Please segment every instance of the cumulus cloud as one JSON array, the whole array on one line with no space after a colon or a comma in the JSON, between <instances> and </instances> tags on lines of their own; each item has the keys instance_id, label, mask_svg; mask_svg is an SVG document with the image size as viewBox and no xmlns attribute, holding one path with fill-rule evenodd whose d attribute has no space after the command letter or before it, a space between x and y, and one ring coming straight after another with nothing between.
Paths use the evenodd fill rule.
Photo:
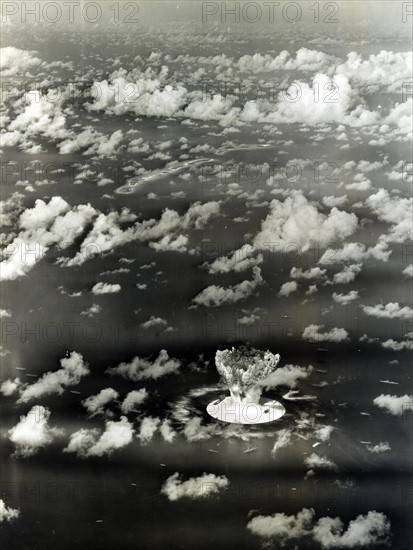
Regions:
<instances>
[{"instance_id":1,"label":"cumulus cloud","mask_svg":"<svg viewBox=\"0 0 413 550\"><path fill-rule=\"evenodd\" d=\"M9 379L4 381L1 385L0 388L0 393L5 396L9 396L16 392L21 385L20 379L19 378L15 378L14 380Z\"/></svg>"},{"instance_id":2,"label":"cumulus cloud","mask_svg":"<svg viewBox=\"0 0 413 550\"><path fill-rule=\"evenodd\" d=\"M285 50L281 51L275 58L268 54L264 55L257 53L253 55L244 55L237 61L237 65L241 72L255 73L268 72L276 70L289 70L312 71L317 71L327 66L335 58L317 50L311 50L303 47L296 52L295 57L291 57L291 54Z\"/></svg>"},{"instance_id":3,"label":"cumulus cloud","mask_svg":"<svg viewBox=\"0 0 413 550\"><path fill-rule=\"evenodd\" d=\"M367 92L381 91L398 92L402 82L411 79L412 69L412 52L395 52L383 50L376 54L371 54L367 59L363 59L362 55L353 51L348 54L345 62L337 66L336 73L344 75L356 86L363 89Z\"/></svg>"},{"instance_id":4,"label":"cumulus cloud","mask_svg":"<svg viewBox=\"0 0 413 550\"><path fill-rule=\"evenodd\" d=\"M359 298L358 291L352 290L346 294L340 293L333 293L332 296L334 302L344 306L350 303Z\"/></svg>"},{"instance_id":5,"label":"cumulus cloud","mask_svg":"<svg viewBox=\"0 0 413 550\"><path fill-rule=\"evenodd\" d=\"M37 52L24 50L14 47L4 47L0 49L0 74L4 77L9 76L24 75L32 69L37 69L43 65L45 65L40 58L36 57Z\"/></svg>"},{"instance_id":6,"label":"cumulus cloud","mask_svg":"<svg viewBox=\"0 0 413 550\"><path fill-rule=\"evenodd\" d=\"M320 332L324 325L319 325L311 324L305 328L302 335L303 339L312 342L321 342L325 341L332 342L340 342L344 341L348 339L348 332L343 328L334 328L329 331L325 332Z\"/></svg>"},{"instance_id":7,"label":"cumulus cloud","mask_svg":"<svg viewBox=\"0 0 413 550\"><path fill-rule=\"evenodd\" d=\"M374 511L370 511L365 515L360 515L355 519L349 522L347 529L343 531L343 522L339 517L334 518L326 517L319 519L313 530L314 539L324 548L343 548L366 547L381 544L387 542L391 526L389 521L385 514Z\"/></svg>"},{"instance_id":8,"label":"cumulus cloud","mask_svg":"<svg viewBox=\"0 0 413 550\"><path fill-rule=\"evenodd\" d=\"M347 284L353 281L360 272L362 268L362 264L352 264L352 265L344 267L344 269L333 276L333 284Z\"/></svg>"},{"instance_id":9,"label":"cumulus cloud","mask_svg":"<svg viewBox=\"0 0 413 550\"><path fill-rule=\"evenodd\" d=\"M142 328L147 329L155 327L166 327L168 323L165 319L159 317L151 316L148 320L144 322L140 325Z\"/></svg>"},{"instance_id":10,"label":"cumulus cloud","mask_svg":"<svg viewBox=\"0 0 413 550\"><path fill-rule=\"evenodd\" d=\"M312 268L303 271L302 268L293 267L290 272L290 277L294 279L318 279L324 276L327 270L317 267Z\"/></svg>"},{"instance_id":11,"label":"cumulus cloud","mask_svg":"<svg viewBox=\"0 0 413 550\"><path fill-rule=\"evenodd\" d=\"M137 356L129 363L122 362L116 367L108 368L106 372L110 375L119 375L124 378L136 381L147 379L157 379L168 374L175 373L178 371L182 364L178 359L170 358L166 350L162 349L159 353L158 357L152 361L147 358L141 358Z\"/></svg>"},{"instance_id":12,"label":"cumulus cloud","mask_svg":"<svg viewBox=\"0 0 413 550\"><path fill-rule=\"evenodd\" d=\"M209 286L202 290L192 301L197 305L208 307L217 307L225 304L229 304L244 300L255 292L256 289L262 284L263 280L259 266L253 266L253 280L245 280L233 286L225 287L214 285Z\"/></svg>"},{"instance_id":13,"label":"cumulus cloud","mask_svg":"<svg viewBox=\"0 0 413 550\"><path fill-rule=\"evenodd\" d=\"M98 429L83 429L71 434L69 442L67 446L63 451L69 453L76 453L78 457L85 458L95 456L111 455L113 451L122 448L132 441L134 432L133 425L128 421L126 417L122 416L119 421L106 420L104 432Z\"/></svg>"},{"instance_id":14,"label":"cumulus cloud","mask_svg":"<svg viewBox=\"0 0 413 550\"><path fill-rule=\"evenodd\" d=\"M392 319L397 318L411 320L413 317L413 309L408 306L400 306L398 302L391 302L385 305L381 304L370 306L362 305L363 312L368 315L379 318L385 318Z\"/></svg>"},{"instance_id":15,"label":"cumulus cloud","mask_svg":"<svg viewBox=\"0 0 413 550\"><path fill-rule=\"evenodd\" d=\"M309 468L314 469L319 469L336 470L337 468L336 464L328 458L320 456L316 453L312 453L312 454L305 458L304 462Z\"/></svg>"},{"instance_id":16,"label":"cumulus cloud","mask_svg":"<svg viewBox=\"0 0 413 550\"><path fill-rule=\"evenodd\" d=\"M232 271L238 273L246 270L254 266L261 264L263 260L263 254L258 254L255 258L254 253L257 251L251 245L247 244L232 252L230 255L217 258L209 264L205 263L203 266L212 274L223 273L228 273Z\"/></svg>"},{"instance_id":17,"label":"cumulus cloud","mask_svg":"<svg viewBox=\"0 0 413 550\"><path fill-rule=\"evenodd\" d=\"M310 82L297 80L291 83L287 90L280 91L275 102L269 104L262 101L246 103L240 116L241 120L277 123L299 123L309 125L316 125L322 123L332 122L345 124L356 127L374 124L380 119L377 112L368 110L365 106L361 97L353 87L345 74L328 75L320 72L315 75Z\"/></svg>"},{"instance_id":18,"label":"cumulus cloud","mask_svg":"<svg viewBox=\"0 0 413 550\"><path fill-rule=\"evenodd\" d=\"M313 366L304 367L288 364L283 367L278 368L264 380L260 381L260 385L270 389L279 386L287 386L291 388L294 388L299 380L307 378L313 372Z\"/></svg>"},{"instance_id":19,"label":"cumulus cloud","mask_svg":"<svg viewBox=\"0 0 413 550\"><path fill-rule=\"evenodd\" d=\"M390 450L391 450L391 448L388 442L381 442L375 445L367 445L366 447L369 452L376 454L386 452Z\"/></svg>"},{"instance_id":20,"label":"cumulus cloud","mask_svg":"<svg viewBox=\"0 0 413 550\"><path fill-rule=\"evenodd\" d=\"M402 272L402 274L408 277L413 277L413 264L409 264Z\"/></svg>"},{"instance_id":21,"label":"cumulus cloud","mask_svg":"<svg viewBox=\"0 0 413 550\"><path fill-rule=\"evenodd\" d=\"M229 484L229 480L224 476L220 476L210 473L203 473L201 476L182 481L180 474L177 472L167 479L160 492L165 495L171 501L175 501L182 498L199 499L203 499L213 495L219 494L219 492L226 489Z\"/></svg>"},{"instance_id":22,"label":"cumulus cloud","mask_svg":"<svg viewBox=\"0 0 413 550\"><path fill-rule=\"evenodd\" d=\"M323 548L343 548L366 547L387 542L391 527L390 522L385 514L375 511L370 511L365 515L358 515L355 520L350 521L346 530L344 530L344 524L340 518L322 517L315 523L315 513L313 509L304 508L295 515L288 516L282 512L267 516L260 515L255 517L247 524L247 528L254 534L267 541L271 540L278 541L282 546L294 539L311 538Z\"/></svg>"},{"instance_id":23,"label":"cumulus cloud","mask_svg":"<svg viewBox=\"0 0 413 550\"><path fill-rule=\"evenodd\" d=\"M5 503L1 498L0 500L0 523L5 522L9 522L19 517L20 513L21 512L17 509L13 509L12 507L7 507Z\"/></svg>"},{"instance_id":24,"label":"cumulus cloud","mask_svg":"<svg viewBox=\"0 0 413 550\"><path fill-rule=\"evenodd\" d=\"M279 297L287 297L292 293L297 291L298 289L298 285L296 281L288 281L282 285L278 294Z\"/></svg>"},{"instance_id":25,"label":"cumulus cloud","mask_svg":"<svg viewBox=\"0 0 413 550\"><path fill-rule=\"evenodd\" d=\"M33 208L28 208L21 213L18 223L20 230L18 236L2 251L6 259L1 262L1 280L13 280L26 274L36 263L42 259L51 245L58 245L60 249L64 249L73 244L76 238L81 235L89 223L97 213L90 204L71 207L65 200L58 196L53 196L48 203L40 199L36 200Z\"/></svg>"},{"instance_id":26,"label":"cumulus cloud","mask_svg":"<svg viewBox=\"0 0 413 550\"><path fill-rule=\"evenodd\" d=\"M86 409L91 417L100 414L104 413L105 406L114 400L118 398L118 392L111 388L105 388L96 395L89 396L89 397L82 401L82 404Z\"/></svg>"},{"instance_id":27,"label":"cumulus cloud","mask_svg":"<svg viewBox=\"0 0 413 550\"><path fill-rule=\"evenodd\" d=\"M377 193L370 195L366 200L367 205L377 216L379 220L384 221L390 225L390 229L388 234L381 238L386 242L392 242L403 243L413 239L413 228L411 222L413 215L413 198L404 198L397 196L391 196L388 190L380 189Z\"/></svg>"},{"instance_id":28,"label":"cumulus cloud","mask_svg":"<svg viewBox=\"0 0 413 550\"><path fill-rule=\"evenodd\" d=\"M372 401L375 405L387 411L391 414L396 416L400 416L406 412L413 409L413 395L408 395L406 394L402 396L390 395L381 394Z\"/></svg>"},{"instance_id":29,"label":"cumulus cloud","mask_svg":"<svg viewBox=\"0 0 413 550\"><path fill-rule=\"evenodd\" d=\"M132 391L127 394L121 405L122 412L126 414L134 410L135 408L140 406L149 396L148 391L144 388L140 388L142 389Z\"/></svg>"},{"instance_id":30,"label":"cumulus cloud","mask_svg":"<svg viewBox=\"0 0 413 550\"><path fill-rule=\"evenodd\" d=\"M94 285L92 289L92 293L96 295L103 294L109 294L118 293L121 289L121 285L119 284L112 284L100 282Z\"/></svg>"},{"instance_id":31,"label":"cumulus cloud","mask_svg":"<svg viewBox=\"0 0 413 550\"><path fill-rule=\"evenodd\" d=\"M191 204L186 212L181 216L175 211L167 208L163 211L159 220L153 219L145 220L123 229L121 225L125 222L135 221L136 216L132 215L126 208L121 213L114 211L107 214L100 213L95 220L93 226L80 245L80 249L74 257L63 261L63 265L71 266L80 265L97 255L111 252L118 247L134 241L145 243L150 242L152 247L158 251L167 250L173 251L175 244L180 250L175 250L183 253L184 242L178 235L183 231L204 229L210 218L219 214L221 206L215 200L203 204L198 202ZM157 246L153 241L158 241ZM163 240L166 236L170 237Z\"/></svg>"},{"instance_id":32,"label":"cumulus cloud","mask_svg":"<svg viewBox=\"0 0 413 550\"><path fill-rule=\"evenodd\" d=\"M256 535L264 539L278 539L283 544L289 539L300 538L309 534L314 515L314 510L304 508L295 515L288 516L283 513L278 513L268 516L264 516L260 515L253 518L247 525L247 529Z\"/></svg>"},{"instance_id":33,"label":"cumulus cloud","mask_svg":"<svg viewBox=\"0 0 413 550\"><path fill-rule=\"evenodd\" d=\"M139 432L137 435L138 439L140 440L142 444L146 444L151 441L160 423L160 419L156 417L144 417L140 425Z\"/></svg>"},{"instance_id":34,"label":"cumulus cloud","mask_svg":"<svg viewBox=\"0 0 413 550\"><path fill-rule=\"evenodd\" d=\"M81 378L89 374L89 369L87 365L84 361L82 355L76 352L72 352L69 357L64 358L60 360L61 368L57 371L45 373L42 377L32 384L24 386L21 392L17 403L24 403L34 399L37 399L46 395L57 394L62 394L67 387L71 387L76 385L80 382Z\"/></svg>"},{"instance_id":35,"label":"cumulus cloud","mask_svg":"<svg viewBox=\"0 0 413 550\"><path fill-rule=\"evenodd\" d=\"M172 443L176 437L177 436L177 432L175 432L169 419L165 419L162 423L159 428L159 430L165 442Z\"/></svg>"},{"instance_id":36,"label":"cumulus cloud","mask_svg":"<svg viewBox=\"0 0 413 550\"><path fill-rule=\"evenodd\" d=\"M391 349L392 351L413 350L413 339L404 340L398 341L393 340L395 339L389 339L381 343L381 346L386 349Z\"/></svg>"},{"instance_id":37,"label":"cumulus cloud","mask_svg":"<svg viewBox=\"0 0 413 550\"><path fill-rule=\"evenodd\" d=\"M319 212L315 206L308 202L301 191L295 191L288 197L282 202L275 198L270 205L271 210L267 217L262 223L261 230L254 240L257 245L271 243L277 250L292 244L298 247L299 251L304 252L314 245L320 245L343 240L352 234L357 229L358 221L356 214L341 211L334 207L330 211L328 215Z\"/></svg>"},{"instance_id":38,"label":"cumulus cloud","mask_svg":"<svg viewBox=\"0 0 413 550\"><path fill-rule=\"evenodd\" d=\"M15 446L15 456L20 457L28 457L36 454L42 448L50 444L56 436L61 435L63 431L55 427L49 427L48 422L51 414L49 409L40 405L34 405L27 414L20 417L19 423L8 431L9 439Z\"/></svg>"}]
</instances>

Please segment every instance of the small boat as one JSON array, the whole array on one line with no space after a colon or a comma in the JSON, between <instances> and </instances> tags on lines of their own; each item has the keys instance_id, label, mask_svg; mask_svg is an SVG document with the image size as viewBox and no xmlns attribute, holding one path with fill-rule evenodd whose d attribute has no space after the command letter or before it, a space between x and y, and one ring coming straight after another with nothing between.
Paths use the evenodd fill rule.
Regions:
<instances>
[{"instance_id":1,"label":"small boat","mask_svg":"<svg viewBox=\"0 0 413 550\"><path fill-rule=\"evenodd\" d=\"M22 367L16 367L16 370L24 371L27 370L26 368Z\"/></svg>"},{"instance_id":2,"label":"small boat","mask_svg":"<svg viewBox=\"0 0 413 550\"><path fill-rule=\"evenodd\" d=\"M162 467L163 467L167 466L163 463L160 463L161 468Z\"/></svg>"},{"instance_id":3,"label":"small boat","mask_svg":"<svg viewBox=\"0 0 413 550\"><path fill-rule=\"evenodd\" d=\"M207 448L208 452L215 453L219 453L219 451L217 450L212 449L208 449Z\"/></svg>"},{"instance_id":4,"label":"small boat","mask_svg":"<svg viewBox=\"0 0 413 550\"><path fill-rule=\"evenodd\" d=\"M26 373L26 376L36 378L38 377L38 375L29 373Z\"/></svg>"},{"instance_id":5,"label":"small boat","mask_svg":"<svg viewBox=\"0 0 413 550\"><path fill-rule=\"evenodd\" d=\"M247 449L243 451L244 454L253 452L254 451L258 449L258 447L248 447Z\"/></svg>"},{"instance_id":6,"label":"small boat","mask_svg":"<svg viewBox=\"0 0 413 550\"><path fill-rule=\"evenodd\" d=\"M317 442L313 444L312 447L314 448L322 444L320 443L322 442Z\"/></svg>"},{"instance_id":7,"label":"small boat","mask_svg":"<svg viewBox=\"0 0 413 550\"><path fill-rule=\"evenodd\" d=\"M137 484L135 483L131 483L131 486L136 487L137 487Z\"/></svg>"},{"instance_id":8,"label":"small boat","mask_svg":"<svg viewBox=\"0 0 413 550\"><path fill-rule=\"evenodd\" d=\"M327 373L327 370L319 369L315 369L316 372L323 373L323 374Z\"/></svg>"},{"instance_id":9,"label":"small boat","mask_svg":"<svg viewBox=\"0 0 413 550\"><path fill-rule=\"evenodd\" d=\"M399 383L397 382L386 379L387 380L379 380L380 383L390 384L394 385L398 385Z\"/></svg>"},{"instance_id":10,"label":"small boat","mask_svg":"<svg viewBox=\"0 0 413 550\"><path fill-rule=\"evenodd\" d=\"M101 523L104 521L101 519L97 520L96 519L96 523Z\"/></svg>"},{"instance_id":11,"label":"small boat","mask_svg":"<svg viewBox=\"0 0 413 550\"><path fill-rule=\"evenodd\" d=\"M326 348L317 348L317 351L323 352L327 352L330 351Z\"/></svg>"},{"instance_id":12,"label":"small boat","mask_svg":"<svg viewBox=\"0 0 413 550\"><path fill-rule=\"evenodd\" d=\"M371 414L366 412L360 412L360 415L367 416L371 416Z\"/></svg>"},{"instance_id":13,"label":"small boat","mask_svg":"<svg viewBox=\"0 0 413 550\"><path fill-rule=\"evenodd\" d=\"M70 393L77 395L80 395L81 392L76 390L70 390Z\"/></svg>"}]
</instances>

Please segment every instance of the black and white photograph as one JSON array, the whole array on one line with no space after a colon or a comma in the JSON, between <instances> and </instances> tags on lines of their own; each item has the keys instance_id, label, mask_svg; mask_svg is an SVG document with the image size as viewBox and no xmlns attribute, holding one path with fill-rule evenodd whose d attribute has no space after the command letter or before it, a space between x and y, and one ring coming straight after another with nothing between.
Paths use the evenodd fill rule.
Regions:
<instances>
[{"instance_id":1,"label":"black and white photograph","mask_svg":"<svg viewBox=\"0 0 413 550\"><path fill-rule=\"evenodd\" d=\"M2 0L0 5L1 151L0 458L0 546L2 550L409 550L413 539L413 1L389 0L206 1L198 0Z\"/></svg>"}]
</instances>

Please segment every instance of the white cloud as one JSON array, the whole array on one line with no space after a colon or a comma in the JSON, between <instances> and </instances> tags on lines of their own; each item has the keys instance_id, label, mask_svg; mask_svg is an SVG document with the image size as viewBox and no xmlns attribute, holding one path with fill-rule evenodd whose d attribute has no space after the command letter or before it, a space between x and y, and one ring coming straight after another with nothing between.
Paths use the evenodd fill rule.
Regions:
<instances>
[{"instance_id":1,"label":"white cloud","mask_svg":"<svg viewBox=\"0 0 413 550\"><path fill-rule=\"evenodd\" d=\"M408 277L413 277L413 264L409 264L402 272L402 274Z\"/></svg>"},{"instance_id":2,"label":"white cloud","mask_svg":"<svg viewBox=\"0 0 413 550\"><path fill-rule=\"evenodd\" d=\"M296 281L288 281L282 285L278 294L279 297L287 297L292 293L297 291L298 289L298 285Z\"/></svg>"},{"instance_id":3,"label":"white cloud","mask_svg":"<svg viewBox=\"0 0 413 550\"><path fill-rule=\"evenodd\" d=\"M0 309L0 318L7 318L11 317L11 314L9 310L4 309Z\"/></svg>"},{"instance_id":4,"label":"white cloud","mask_svg":"<svg viewBox=\"0 0 413 550\"><path fill-rule=\"evenodd\" d=\"M0 74L4 77L8 76L25 75L32 69L36 70L45 65L40 58L39 58L34 55L38 52L24 50L14 47L4 47L0 49Z\"/></svg>"},{"instance_id":5,"label":"white cloud","mask_svg":"<svg viewBox=\"0 0 413 550\"><path fill-rule=\"evenodd\" d=\"M10 441L15 445L15 456L28 457L34 455L42 448L50 444L56 436L62 434L62 430L54 427L49 427L48 422L51 413L49 409L40 405L34 405L27 414L20 417L19 423L8 431Z\"/></svg>"},{"instance_id":6,"label":"white cloud","mask_svg":"<svg viewBox=\"0 0 413 550\"><path fill-rule=\"evenodd\" d=\"M304 367L288 364L283 367L278 368L272 373L264 380L260 381L260 385L264 386L267 388L272 388L284 385L293 388L297 385L298 380L307 378L313 370L313 366Z\"/></svg>"},{"instance_id":7,"label":"white cloud","mask_svg":"<svg viewBox=\"0 0 413 550\"><path fill-rule=\"evenodd\" d=\"M413 341L412 339L399 341L395 341L394 339L389 339L381 343L381 346L386 349L390 349L394 351L401 351L405 349L408 350L413 350Z\"/></svg>"},{"instance_id":8,"label":"white cloud","mask_svg":"<svg viewBox=\"0 0 413 550\"><path fill-rule=\"evenodd\" d=\"M53 196L47 204L41 199L36 200L33 208L28 208L21 213L18 224L21 230L17 237L3 252L8 258L1 263L1 279L6 280L12 280L24 275L39 261L43 258L49 246L56 245L63 249L71 245L97 213L90 205L79 205L72 208L65 200L58 196Z\"/></svg>"},{"instance_id":9,"label":"white cloud","mask_svg":"<svg viewBox=\"0 0 413 550\"><path fill-rule=\"evenodd\" d=\"M333 284L347 284L353 281L360 272L362 268L362 264L352 264L352 265L344 267L344 269L333 276Z\"/></svg>"},{"instance_id":10,"label":"white cloud","mask_svg":"<svg viewBox=\"0 0 413 550\"><path fill-rule=\"evenodd\" d=\"M329 459L321 456L315 453L313 453L304 459L304 463L310 468L333 470L338 469L335 463Z\"/></svg>"},{"instance_id":11,"label":"white cloud","mask_svg":"<svg viewBox=\"0 0 413 550\"><path fill-rule=\"evenodd\" d=\"M318 267L311 268L303 271L302 268L293 267L290 272L290 277L294 279L319 279L325 275L326 271Z\"/></svg>"},{"instance_id":12,"label":"white cloud","mask_svg":"<svg viewBox=\"0 0 413 550\"><path fill-rule=\"evenodd\" d=\"M140 388L142 389L132 391L127 394L124 400L121 405L122 412L126 414L132 411L137 407L141 405L149 396L148 391L144 388Z\"/></svg>"},{"instance_id":13,"label":"white cloud","mask_svg":"<svg viewBox=\"0 0 413 550\"><path fill-rule=\"evenodd\" d=\"M173 428L169 419L165 419L160 426L159 430L163 438L166 442L171 443L173 442L177 435L177 431L176 433Z\"/></svg>"},{"instance_id":14,"label":"white cloud","mask_svg":"<svg viewBox=\"0 0 413 550\"><path fill-rule=\"evenodd\" d=\"M405 413L409 410L413 410L413 395L408 395L406 394L402 396L389 395L381 394L380 396L376 397L373 401L374 404L379 407L386 410L390 413L396 416L400 416Z\"/></svg>"},{"instance_id":15,"label":"white cloud","mask_svg":"<svg viewBox=\"0 0 413 550\"><path fill-rule=\"evenodd\" d=\"M366 447L369 452L376 454L386 452L390 450L391 450L391 448L388 442L381 442L377 444L372 446L373 445L367 445Z\"/></svg>"},{"instance_id":16,"label":"white cloud","mask_svg":"<svg viewBox=\"0 0 413 550\"><path fill-rule=\"evenodd\" d=\"M20 387L21 383L19 378L15 378L14 380L10 380L10 379L6 380L1 384L0 389L0 393L5 396L9 396L16 392L19 387Z\"/></svg>"},{"instance_id":17,"label":"white cloud","mask_svg":"<svg viewBox=\"0 0 413 550\"><path fill-rule=\"evenodd\" d=\"M197 305L201 305L207 307L217 307L226 304L234 303L247 298L260 286L263 281L260 268L257 266L253 266L253 280L245 280L233 286L227 287L212 285L202 290L192 301Z\"/></svg>"},{"instance_id":18,"label":"white cloud","mask_svg":"<svg viewBox=\"0 0 413 550\"><path fill-rule=\"evenodd\" d=\"M403 198L396 196L391 196L387 190L381 189L377 193L370 195L366 200L367 206L377 215L378 219L386 222L390 224L390 229L388 234L383 236L384 242L395 242L402 243L413 239L413 229L411 221L413 217L413 198Z\"/></svg>"},{"instance_id":19,"label":"white cloud","mask_svg":"<svg viewBox=\"0 0 413 550\"><path fill-rule=\"evenodd\" d=\"M155 327L166 327L168 323L165 319L159 317L151 316L147 321L143 322L140 326L143 328L147 329Z\"/></svg>"},{"instance_id":20,"label":"white cloud","mask_svg":"<svg viewBox=\"0 0 413 550\"><path fill-rule=\"evenodd\" d=\"M149 416L144 418L143 419L140 426L139 432L137 435L138 439L140 440L142 444L147 444L153 437L160 423L160 419L156 417Z\"/></svg>"},{"instance_id":21,"label":"white cloud","mask_svg":"<svg viewBox=\"0 0 413 550\"><path fill-rule=\"evenodd\" d=\"M359 298L358 291L353 290L346 294L342 293L338 294L334 292L332 295L333 301L339 304L344 306L350 303Z\"/></svg>"},{"instance_id":22,"label":"white cloud","mask_svg":"<svg viewBox=\"0 0 413 550\"><path fill-rule=\"evenodd\" d=\"M349 261L360 261L366 258L366 247L364 244L353 242L349 243L345 243L341 249L327 249L323 254L317 263L324 265L329 265Z\"/></svg>"},{"instance_id":23,"label":"white cloud","mask_svg":"<svg viewBox=\"0 0 413 550\"><path fill-rule=\"evenodd\" d=\"M0 501L0 523L5 522L5 521L9 522L19 517L20 513L19 509L14 509L10 507L7 507L5 503L1 498Z\"/></svg>"},{"instance_id":24,"label":"white cloud","mask_svg":"<svg viewBox=\"0 0 413 550\"><path fill-rule=\"evenodd\" d=\"M394 319L394 318L407 319L408 320L413 318L413 309L408 306L400 306L398 302L391 302L385 305L379 304L374 306L370 306L362 305L362 309L365 314L375 317L379 318L383 318Z\"/></svg>"},{"instance_id":25,"label":"white cloud","mask_svg":"<svg viewBox=\"0 0 413 550\"><path fill-rule=\"evenodd\" d=\"M287 197L284 202L274 199L270 206L271 210L267 217L262 223L261 230L253 241L258 245L261 243L266 246L270 244L277 250L292 244L298 247L299 251L304 252L314 245L320 245L343 240L356 230L358 222L357 215L341 211L334 207L328 215L318 212L317 208L308 202L301 191L293 191L291 196Z\"/></svg>"},{"instance_id":26,"label":"white cloud","mask_svg":"<svg viewBox=\"0 0 413 550\"><path fill-rule=\"evenodd\" d=\"M302 335L303 339L304 339L310 342L321 342L325 341L332 342L339 342L344 341L348 339L348 335L347 331L343 328L334 328L329 331L325 332L320 332L324 325L319 325L311 324L305 328Z\"/></svg>"},{"instance_id":27,"label":"white cloud","mask_svg":"<svg viewBox=\"0 0 413 550\"><path fill-rule=\"evenodd\" d=\"M232 252L230 255L217 258L209 264L205 263L203 267L207 268L208 272L212 274L223 273L228 273L232 271L238 273L246 270L254 266L262 263L263 259L263 255L259 254L255 257L252 255L257 251L251 245L247 244Z\"/></svg>"},{"instance_id":28,"label":"white cloud","mask_svg":"<svg viewBox=\"0 0 413 550\"><path fill-rule=\"evenodd\" d=\"M190 478L186 481L182 481L180 474L177 472L167 479L161 490L161 493L167 496L170 501L175 501L182 498L199 499L203 499L216 494L228 487L230 481L224 476L218 476L214 474L203 473L201 476L194 478Z\"/></svg>"},{"instance_id":29,"label":"white cloud","mask_svg":"<svg viewBox=\"0 0 413 550\"><path fill-rule=\"evenodd\" d=\"M90 396L81 402L86 409L91 417L103 413L105 406L114 400L118 398L118 392L111 388L105 388L95 395Z\"/></svg>"},{"instance_id":30,"label":"white cloud","mask_svg":"<svg viewBox=\"0 0 413 550\"><path fill-rule=\"evenodd\" d=\"M119 284L112 284L100 282L94 285L92 289L92 293L96 295L103 294L109 294L118 293L121 289L121 285Z\"/></svg>"},{"instance_id":31,"label":"white cloud","mask_svg":"<svg viewBox=\"0 0 413 550\"><path fill-rule=\"evenodd\" d=\"M391 527L388 519L382 512L370 511L365 515L359 515L353 520L349 522L347 529L343 531L344 526L341 518L322 517L314 524L315 513L313 509L304 508L295 515L288 516L282 512L267 516L260 515L255 517L247 524L247 528L254 534L267 541L273 540L279 542L282 547L290 540L295 539L311 538L323 548L327 549L334 548L343 548L366 547L387 542Z\"/></svg>"},{"instance_id":32,"label":"white cloud","mask_svg":"<svg viewBox=\"0 0 413 550\"><path fill-rule=\"evenodd\" d=\"M329 440L332 432L334 429L333 427L328 425L324 425L317 428L314 433L314 437L324 442Z\"/></svg>"},{"instance_id":33,"label":"white cloud","mask_svg":"<svg viewBox=\"0 0 413 550\"><path fill-rule=\"evenodd\" d=\"M128 444L132 441L134 430L132 424L128 421L126 417L122 416L119 421L106 421L104 431L96 429L82 429L72 434L67 446L62 452L75 453L80 457L84 458L94 456L103 456L112 454L114 450L120 449Z\"/></svg>"},{"instance_id":34,"label":"white cloud","mask_svg":"<svg viewBox=\"0 0 413 550\"><path fill-rule=\"evenodd\" d=\"M295 515L288 516L283 513L278 513L268 516L264 516L260 515L255 517L247 524L247 528L254 534L264 539L279 539L282 544L289 539L300 538L305 535L309 534L314 515L314 510L304 508Z\"/></svg>"},{"instance_id":35,"label":"white cloud","mask_svg":"<svg viewBox=\"0 0 413 550\"><path fill-rule=\"evenodd\" d=\"M390 523L387 517L382 513L374 511L370 511L365 515L360 515L355 519L349 522L347 529L343 532L343 523L339 517L333 518L328 517L320 518L313 529L313 534L315 541L319 542L323 548L343 548L366 547L373 545L377 545L387 541L387 538L390 533Z\"/></svg>"},{"instance_id":36,"label":"white cloud","mask_svg":"<svg viewBox=\"0 0 413 550\"><path fill-rule=\"evenodd\" d=\"M254 73L269 72L283 70L318 71L327 66L335 58L317 50L312 50L302 47L296 53L295 58L292 58L290 53L285 50L281 51L275 58L268 54L264 55L257 53L253 55L245 55L240 58L237 63L239 70L243 72Z\"/></svg>"},{"instance_id":37,"label":"white cloud","mask_svg":"<svg viewBox=\"0 0 413 550\"><path fill-rule=\"evenodd\" d=\"M157 379L168 374L176 373L181 366L181 362L176 359L170 358L166 350L161 349L158 356L153 362L146 358L141 358L137 356L129 363L122 362L116 367L108 368L106 372L111 375L119 375L124 378L136 381L147 379Z\"/></svg>"},{"instance_id":38,"label":"white cloud","mask_svg":"<svg viewBox=\"0 0 413 550\"><path fill-rule=\"evenodd\" d=\"M367 59L363 59L362 55L353 51L347 54L347 60L343 63L337 66L336 73L344 75L358 88L366 88L366 91L371 92L380 90L391 92L398 92L403 81L411 80L412 68L412 52L395 52L382 50L377 54L371 54Z\"/></svg>"},{"instance_id":39,"label":"white cloud","mask_svg":"<svg viewBox=\"0 0 413 550\"><path fill-rule=\"evenodd\" d=\"M72 352L69 357L61 359L60 362L62 368L56 371L46 373L33 384L25 386L21 391L18 403L24 403L34 399L37 399L46 395L57 394L62 394L65 388L76 385L80 382L81 378L89 374L89 369L87 365L84 361L82 355L76 352Z\"/></svg>"}]
</instances>

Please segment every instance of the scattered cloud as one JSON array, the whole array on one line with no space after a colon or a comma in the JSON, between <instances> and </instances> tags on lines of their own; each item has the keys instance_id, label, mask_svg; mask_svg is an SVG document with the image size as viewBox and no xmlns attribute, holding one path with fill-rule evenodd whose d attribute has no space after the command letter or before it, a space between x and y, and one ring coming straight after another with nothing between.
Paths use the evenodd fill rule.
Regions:
<instances>
[{"instance_id":1,"label":"scattered cloud","mask_svg":"<svg viewBox=\"0 0 413 550\"><path fill-rule=\"evenodd\" d=\"M230 481L224 476L220 476L210 473L205 473L198 477L190 478L186 481L182 481L180 474L177 472L167 479L160 492L165 495L171 501L175 501L182 498L199 499L203 499L217 494L228 487Z\"/></svg>"}]
</instances>

